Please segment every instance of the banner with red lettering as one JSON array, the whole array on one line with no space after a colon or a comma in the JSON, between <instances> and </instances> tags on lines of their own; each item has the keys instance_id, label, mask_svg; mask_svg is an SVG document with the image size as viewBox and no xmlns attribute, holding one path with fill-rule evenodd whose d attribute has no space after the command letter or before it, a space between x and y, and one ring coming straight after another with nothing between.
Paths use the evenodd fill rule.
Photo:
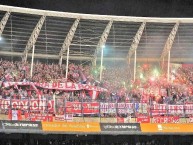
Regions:
<instances>
[{"instance_id":1,"label":"banner with red lettering","mask_svg":"<svg viewBox=\"0 0 193 145\"><path fill-rule=\"evenodd\" d=\"M53 120L53 115L51 114L37 114L29 113L25 113L25 118L26 120L35 121L47 121L52 122Z\"/></svg>"},{"instance_id":2,"label":"banner with red lettering","mask_svg":"<svg viewBox=\"0 0 193 145\"><path fill-rule=\"evenodd\" d=\"M99 103L97 102L66 102L65 108L66 112L66 113L81 114L98 114L99 112Z\"/></svg>"},{"instance_id":3,"label":"banner with red lettering","mask_svg":"<svg viewBox=\"0 0 193 145\"><path fill-rule=\"evenodd\" d=\"M72 121L73 119L73 114L65 114L63 115L56 115L55 117L55 121Z\"/></svg>"},{"instance_id":4,"label":"banner with red lettering","mask_svg":"<svg viewBox=\"0 0 193 145\"><path fill-rule=\"evenodd\" d=\"M149 115L154 117L157 116L165 115L176 116L180 116L184 114L191 116L193 113L193 104L177 105L155 104L150 107L147 103L115 103L83 102L66 102L64 101L61 108L60 107L57 103L54 103L54 100L43 100L29 99L31 100L26 99L22 100L16 99L0 99L0 110L7 110L11 109L16 110L25 110L27 113L28 111L35 112L40 111L44 113L45 112L53 113L55 107L57 113L57 109L62 109L63 115L66 111L67 114L97 114L99 113L104 114L102 113L109 114L131 114L135 113L136 116L149 113Z\"/></svg>"},{"instance_id":5,"label":"banner with red lettering","mask_svg":"<svg viewBox=\"0 0 193 145\"><path fill-rule=\"evenodd\" d=\"M150 111L152 116L158 116L167 114L172 115L181 115L185 113L184 110L184 105L175 105L159 104L154 104L151 109Z\"/></svg>"},{"instance_id":6,"label":"banner with red lettering","mask_svg":"<svg viewBox=\"0 0 193 145\"><path fill-rule=\"evenodd\" d=\"M173 115L180 115L184 114L184 105L168 105L168 114Z\"/></svg>"},{"instance_id":7,"label":"banner with red lettering","mask_svg":"<svg viewBox=\"0 0 193 145\"><path fill-rule=\"evenodd\" d=\"M134 112L134 104L132 103L100 103L100 112L103 113L111 114L112 113L127 114L127 113L130 114Z\"/></svg>"},{"instance_id":8,"label":"banner with red lettering","mask_svg":"<svg viewBox=\"0 0 193 145\"><path fill-rule=\"evenodd\" d=\"M184 114L191 115L193 114L193 104L186 104L184 106L185 112L186 113Z\"/></svg>"},{"instance_id":9,"label":"banner with red lettering","mask_svg":"<svg viewBox=\"0 0 193 145\"><path fill-rule=\"evenodd\" d=\"M153 117L152 122L155 123L179 123L180 119L179 116L155 116L157 117Z\"/></svg>"},{"instance_id":10,"label":"banner with red lettering","mask_svg":"<svg viewBox=\"0 0 193 145\"><path fill-rule=\"evenodd\" d=\"M106 114L116 113L117 104L115 103L100 103L100 113L108 113Z\"/></svg>"},{"instance_id":11,"label":"banner with red lettering","mask_svg":"<svg viewBox=\"0 0 193 145\"><path fill-rule=\"evenodd\" d=\"M51 112L55 111L53 110L54 106L54 101L52 100L46 101L46 100L18 100L1 99L0 100L0 109L5 110L12 108L13 109L17 109L24 110L29 111L27 110L34 111L40 111L40 110L42 111L47 109L47 111ZM47 102L47 105L46 103Z\"/></svg>"},{"instance_id":12,"label":"banner with red lettering","mask_svg":"<svg viewBox=\"0 0 193 145\"><path fill-rule=\"evenodd\" d=\"M86 84L78 84L70 82L62 83L58 82L50 83L45 83L29 82L4 82L3 85L4 87L8 87L16 85L29 85L38 87L46 89L65 90L67 91L84 90L91 90L101 92L107 91L108 90L97 86L94 86Z\"/></svg>"},{"instance_id":13,"label":"banner with red lettering","mask_svg":"<svg viewBox=\"0 0 193 145\"><path fill-rule=\"evenodd\" d=\"M167 108L166 104L155 104L153 105L152 106L152 107L150 111L151 114L149 115L154 116L158 116L167 114L166 106Z\"/></svg>"},{"instance_id":14,"label":"banner with red lettering","mask_svg":"<svg viewBox=\"0 0 193 145\"><path fill-rule=\"evenodd\" d=\"M130 114L136 112L138 114L144 114L148 113L148 107L147 103L100 103L100 112L103 113L111 113L126 114Z\"/></svg>"},{"instance_id":15,"label":"banner with red lettering","mask_svg":"<svg viewBox=\"0 0 193 145\"><path fill-rule=\"evenodd\" d=\"M150 117L148 116L143 115L139 115L138 117L137 115L137 122L140 123L150 123Z\"/></svg>"}]
</instances>

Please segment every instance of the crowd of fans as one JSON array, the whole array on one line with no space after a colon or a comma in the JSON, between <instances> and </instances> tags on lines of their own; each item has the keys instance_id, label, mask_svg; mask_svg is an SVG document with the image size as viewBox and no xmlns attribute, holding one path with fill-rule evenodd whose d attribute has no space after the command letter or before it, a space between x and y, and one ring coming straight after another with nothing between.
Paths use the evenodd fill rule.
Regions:
<instances>
[{"instance_id":1,"label":"crowd of fans","mask_svg":"<svg viewBox=\"0 0 193 145\"><path fill-rule=\"evenodd\" d=\"M138 102L146 100L146 102L150 102L162 104L182 104L186 102L193 102L192 92L193 74L192 75L193 67L179 67L174 71L172 70L170 75L171 83L167 83L166 79L166 75L163 73L158 77L151 79L149 71L150 73L151 68L141 67L139 72L142 72L146 79L141 78L141 76L137 77L135 82L132 82L130 69L128 65L124 64L117 66L111 66L103 67L102 79L103 80L99 81L100 67L94 67L90 65L81 65L69 64L67 78L66 77L66 67L64 63L62 66L53 63L49 64L38 62L35 63L33 67L33 74L34 75L30 76L31 64L27 62L18 61L14 61L0 60L0 78L1 84L4 82L37 82L41 83L48 82L50 83L55 82L71 82L92 85L102 87L108 90L107 92L100 92L96 99L103 101L110 101L123 102L134 101ZM53 94L56 90L46 90L38 88L39 89L38 93L32 88L28 86L15 86L7 88L3 88L3 85L0 90L0 94L1 98L10 99L8 98L21 99L29 98L35 99L39 96L48 97L51 99ZM67 98L67 100L75 101L82 101L81 95L83 95L82 91L70 92L65 92L59 91L58 94ZM165 94L145 93L144 94L144 90L147 90L152 87L166 90L165 91ZM88 92L84 91L84 100L92 100ZM143 87L143 93L139 90Z\"/></svg>"},{"instance_id":2,"label":"crowd of fans","mask_svg":"<svg viewBox=\"0 0 193 145\"><path fill-rule=\"evenodd\" d=\"M30 76L30 63L27 62L25 63L21 61L14 61L1 60L0 63L0 79L1 83L4 82L37 82L41 83L48 82L50 83L55 82L70 82L86 84L98 86L105 88L109 90L109 92L116 92L126 83L122 83L126 80L130 80L127 74L128 71L124 68L115 69L109 68L104 68L103 75L103 81L99 83L99 68L95 67L91 67L90 65L79 65L71 64L70 63L67 78L66 80L66 66L64 65L60 66L56 64L47 64L38 62L34 64L33 69L33 74L34 75ZM37 98L37 95L35 91L20 86L19 88L13 88L5 89L1 90L1 95L5 98L24 98L31 94L32 98ZM47 92L52 95L53 91L51 90L47 91L42 91L43 93ZM16 91L18 93L13 93ZM124 73L120 73L120 71L122 72Z\"/></svg>"}]
</instances>

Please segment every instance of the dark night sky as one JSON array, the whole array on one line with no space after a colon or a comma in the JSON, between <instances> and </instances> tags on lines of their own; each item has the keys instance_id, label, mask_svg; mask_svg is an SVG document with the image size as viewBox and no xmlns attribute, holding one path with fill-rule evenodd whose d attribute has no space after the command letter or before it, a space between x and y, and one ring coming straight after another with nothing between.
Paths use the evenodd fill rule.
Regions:
<instances>
[{"instance_id":1,"label":"dark night sky","mask_svg":"<svg viewBox=\"0 0 193 145\"><path fill-rule=\"evenodd\" d=\"M69 12L82 13L98 14L109 15L138 16L161 17L193 17L193 0L0 0L0 4L10 5L14 6L25 7L41 9L50 10Z\"/></svg>"}]
</instances>

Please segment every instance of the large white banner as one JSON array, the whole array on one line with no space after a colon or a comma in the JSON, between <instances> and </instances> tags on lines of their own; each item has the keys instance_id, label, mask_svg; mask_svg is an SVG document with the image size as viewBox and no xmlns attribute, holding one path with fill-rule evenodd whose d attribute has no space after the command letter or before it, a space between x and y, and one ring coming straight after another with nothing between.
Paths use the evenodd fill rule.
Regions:
<instances>
[{"instance_id":1,"label":"large white banner","mask_svg":"<svg viewBox=\"0 0 193 145\"><path fill-rule=\"evenodd\" d=\"M86 84L78 84L70 82L63 83L57 82L49 83L45 83L29 82L4 82L3 85L4 87L8 87L18 85L24 85L22 86L29 85L34 86L46 89L64 90L68 91L83 90L90 90L97 91L101 92L106 91L108 90L97 86L94 86Z\"/></svg>"}]
</instances>

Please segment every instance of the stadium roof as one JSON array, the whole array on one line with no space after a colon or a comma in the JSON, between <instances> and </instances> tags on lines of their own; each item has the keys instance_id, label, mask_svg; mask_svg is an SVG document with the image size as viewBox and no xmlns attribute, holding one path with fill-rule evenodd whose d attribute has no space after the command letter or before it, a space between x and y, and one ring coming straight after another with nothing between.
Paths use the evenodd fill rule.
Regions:
<instances>
[{"instance_id":1,"label":"stadium roof","mask_svg":"<svg viewBox=\"0 0 193 145\"><path fill-rule=\"evenodd\" d=\"M100 49L105 44L104 59L109 60L127 60L129 51L136 48L137 56L137 61L159 61L162 55L163 51L168 51L171 49L170 53L172 62L193 62L193 18L160 18L138 17L116 16L99 15L81 14L62 12L49 11L15 7L0 5L0 20L2 19L1 23L6 21L5 27L1 25L2 34L0 33L2 39L0 42L0 55L15 56L23 56L27 47L28 51L30 57L32 51L31 44L34 43L35 47L35 57L53 59L60 59L61 49L67 50L68 45L70 50L70 59L79 60L92 60L95 55L101 56L98 50L96 55L96 50ZM34 30L34 38L30 39L30 38ZM36 28L37 24L39 24L39 32ZM66 51L64 51L63 58L66 56ZM8 19L3 19L7 15ZM179 23L179 27L175 25ZM27 45L29 42L29 50ZM45 19L41 16L46 16ZM7 12L10 12L10 16ZM175 31L171 31L175 28ZM42 26L40 23L41 20Z\"/></svg>"}]
</instances>

